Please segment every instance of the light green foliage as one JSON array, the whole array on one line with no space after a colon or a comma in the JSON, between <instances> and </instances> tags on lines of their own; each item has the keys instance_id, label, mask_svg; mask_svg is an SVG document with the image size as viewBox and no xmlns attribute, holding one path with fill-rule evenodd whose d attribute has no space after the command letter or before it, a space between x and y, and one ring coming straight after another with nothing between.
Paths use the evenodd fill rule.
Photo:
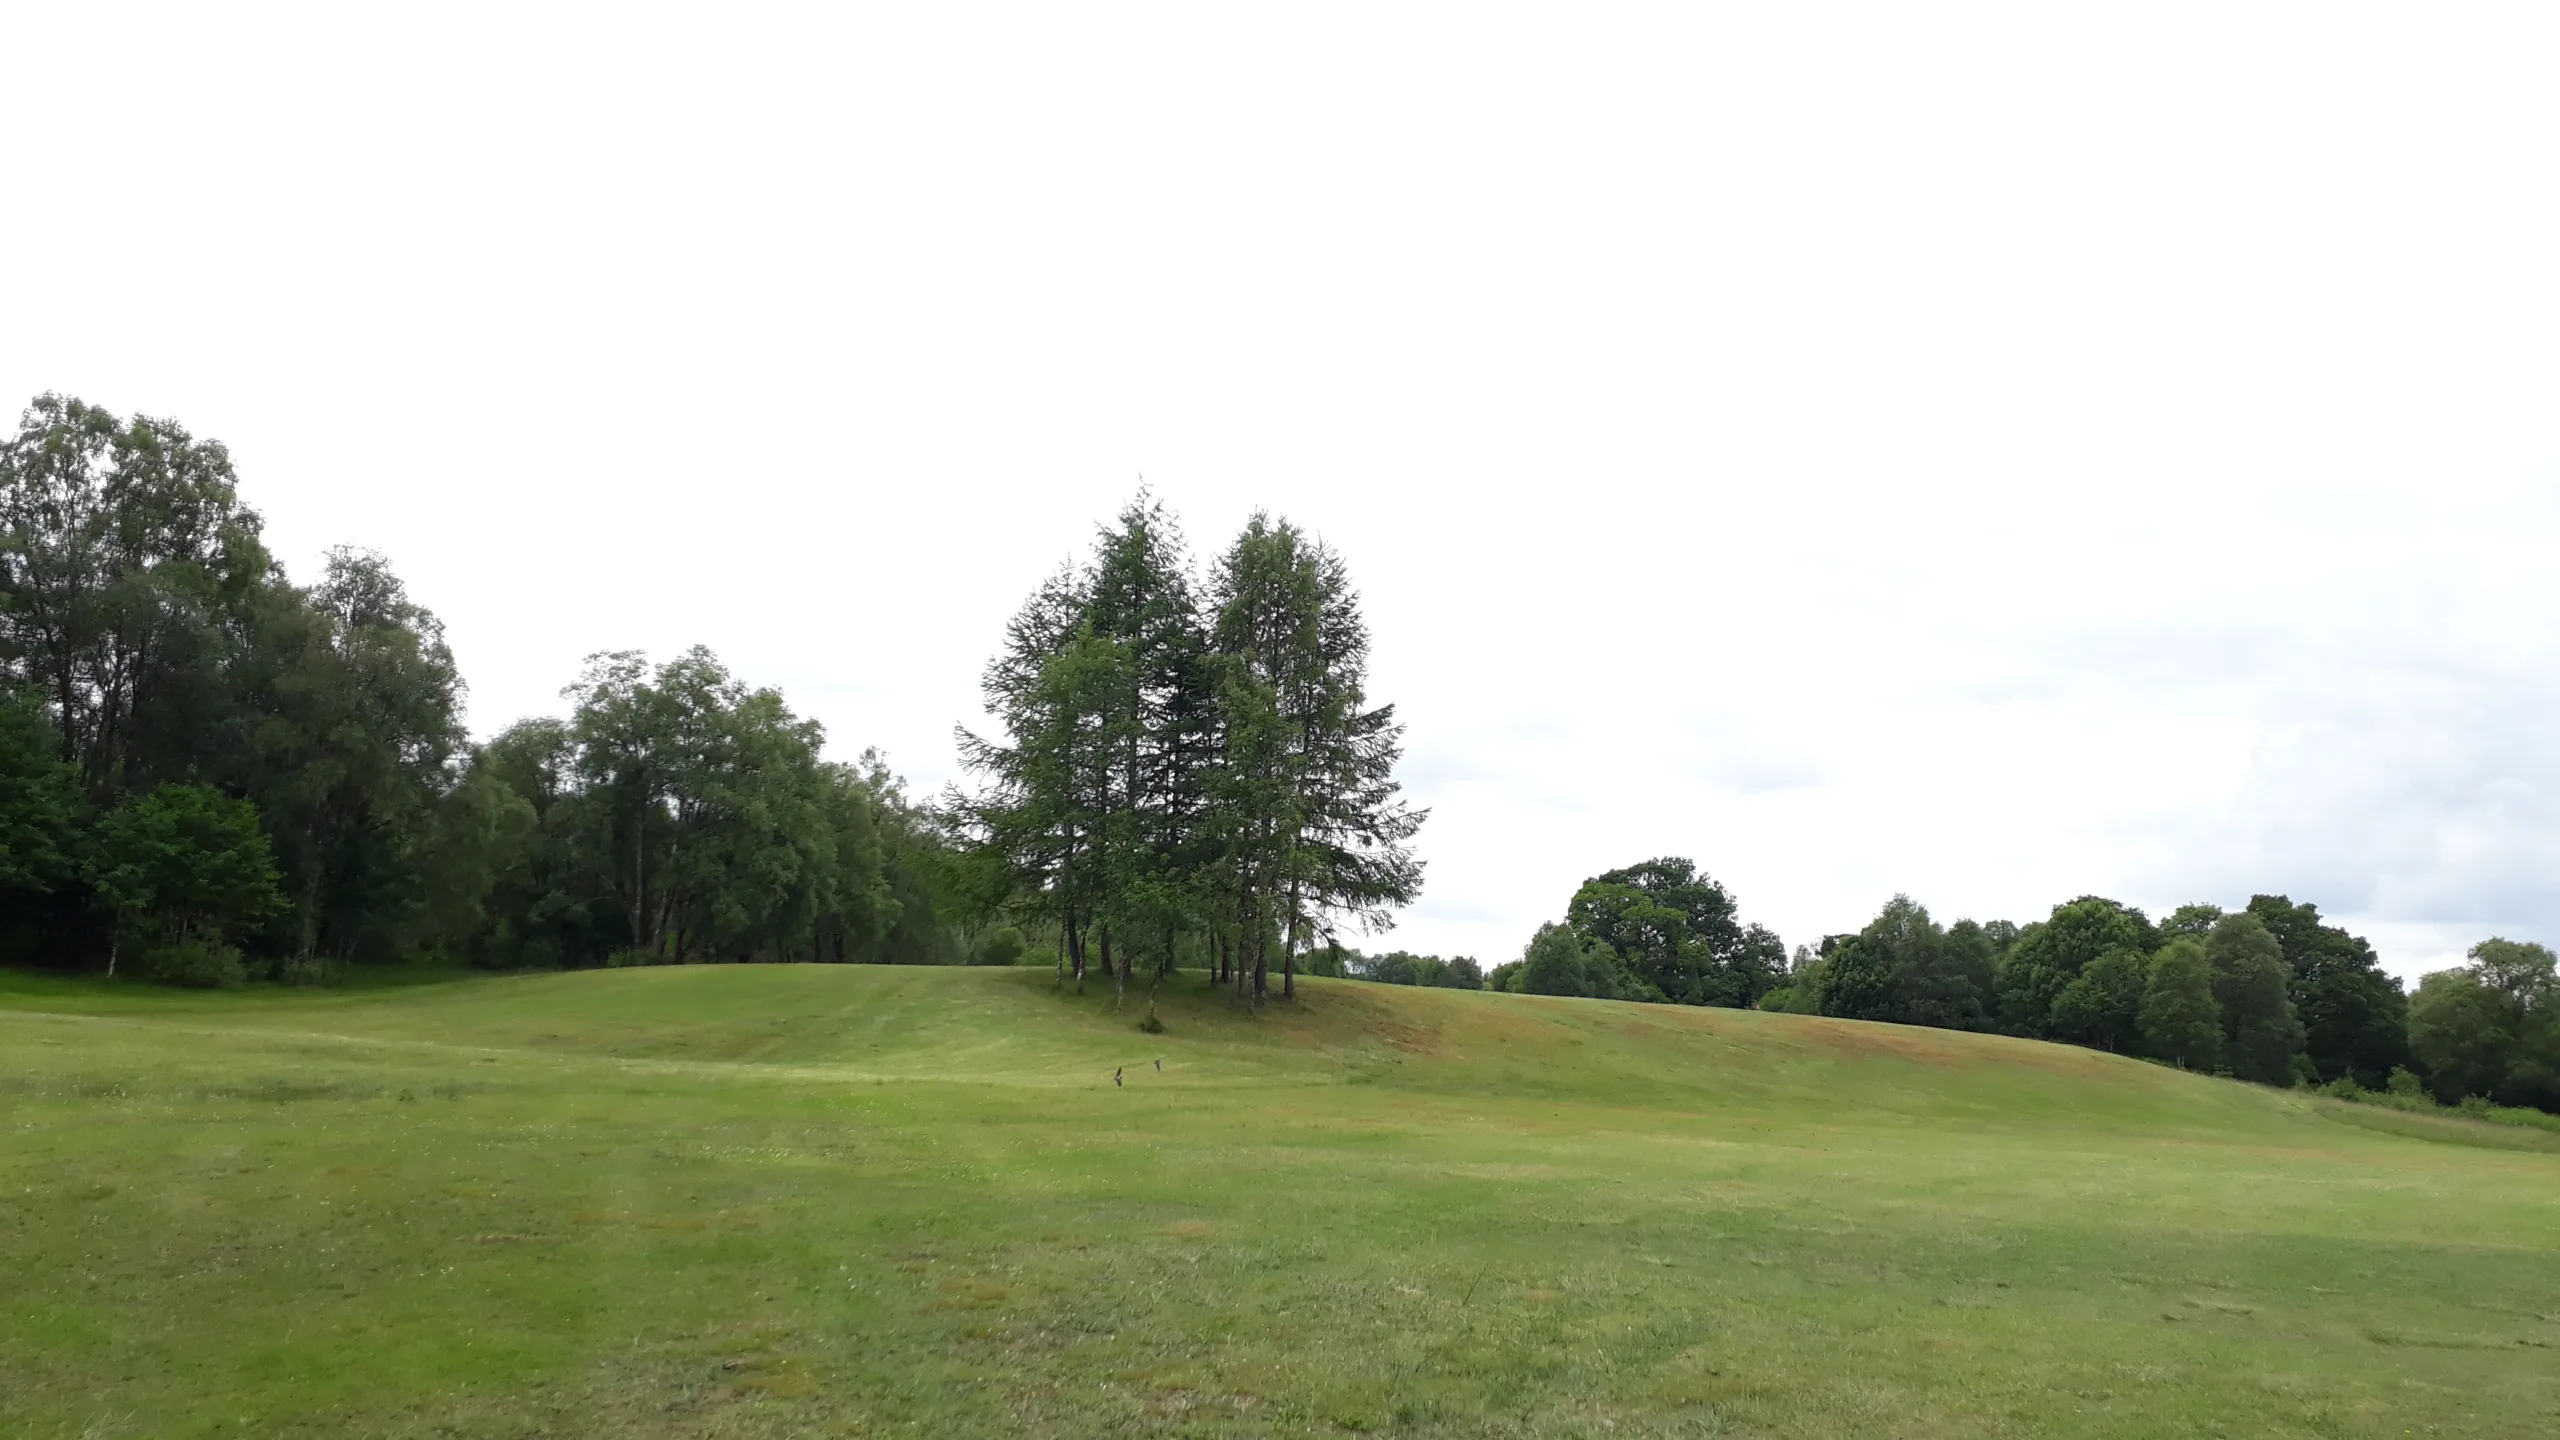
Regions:
<instances>
[{"instance_id":1,"label":"light green foliage","mask_svg":"<svg viewBox=\"0 0 2560 1440\"><path fill-rule=\"evenodd\" d=\"M1018 927L1008 925L999 927L987 935L976 950L975 963L996 966L1010 966L1019 962L1025 951L1024 937Z\"/></svg>"},{"instance_id":2,"label":"light green foliage","mask_svg":"<svg viewBox=\"0 0 2560 1440\"><path fill-rule=\"evenodd\" d=\"M103 816L88 844L87 879L123 942L149 945L224 944L283 907L277 872L253 807L200 786L167 783Z\"/></svg>"},{"instance_id":3,"label":"light green foliage","mask_svg":"<svg viewBox=\"0 0 2560 1440\"><path fill-rule=\"evenodd\" d=\"M2271 1092L2077 1048L1829 1019L1309 981L1304 1005L1242 1012L1195 972L1166 983L1161 1037L1034 970L724 965L500 977L378 991L178 993L0 977L2 1430L15 1435L679 1436L986 1435L1848 1436L2544 1435L2560 1405L2551 1296L2560 1293L2560 1135Z\"/></svg>"},{"instance_id":4,"label":"light green foliage","mask_svg":"<svg viewBox=\"0 0 2560 1440\"><path fill-rule=\"evenodd\" d=\"M2219 919L2206 938L2206 950L2214 972L2213 989L2223 1017L2223 1061L2231 1073L2242 1079L2281 1086L2295 1082L2294 1057L2302 1051L2303 1033L2290 1000L2291 975L2276 938L2254 914L2242 911Z\"/></svg>"},{"instance_id":5,"label":"light green foliage","mask_svg":"<svg viewBox=\"0 0 2560 1440\"><path fill-rule=\"evenodd\" d=\"M2163 928L2176 936L2153 958L2139 1009L2139 1028L2146 1052L2191 1070L2210 1073L2219 1065L2222 1046L2221 1010L2212 990L2213 969L2203 944L2189 927L2173 924ZM2173 922L2197 907L2188 907L2172 917Z\"/></svg>"},{"instance_id":6,"label":"light green foliage","mask_svg":"<svg viewBox=\"0 0 2560 1440\"><path fill-rule=\"evenodd\" d=\"M1551 922L1540 927L1524 950L1518 970L1509 977L1509 988L1520 994L1597 998L1659 999L1658 995L1625 993L1642 982L1624 972L1610 947L1582 936L1567 925Z\"/></svg>"}]
</instances>

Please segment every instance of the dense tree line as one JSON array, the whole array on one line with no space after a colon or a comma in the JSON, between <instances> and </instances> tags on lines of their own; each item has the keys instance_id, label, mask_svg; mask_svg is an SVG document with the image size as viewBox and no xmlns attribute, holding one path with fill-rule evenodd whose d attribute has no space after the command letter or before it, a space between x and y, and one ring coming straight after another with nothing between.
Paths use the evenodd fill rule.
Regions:
<instances>
[{"instance_id":1,"label":"dense tree line","mask_svg":"<svg viewBox=\"0 0 2560 1440\"><path fill-rule=\"evenodd\" d=\"M2256 895L2239 911L2187 904L2155 924L2141 909L2099 896L2077 897L2030 924L1964 919L1943 926L1909 896L1894 896L1864 928L1786 953L1766 928L1740 923L1732 895L1685 859L1668 856L1590 878L1573 894L1563 919L1540 927L1518 959L1493 968L1486 987L1524 993L1731 1006L2023 1036L2125 1053L2271 1085L2322 1084L2343 1093L2424 1090L2446 1104L2472 1098L2560 1111L2560 986L2550 949L2493 938L2474 948L2469 965L2426 977L2413 998L2382 967L2370 944L2283 895Z\"/></svg>"},{"instance_id":2,"label":"dense tree line","mask_svg":"<svg viewBox=\"0 0 2560 1440\"><path fill-rule=\"evenodd\" d=\"M2140 909L2101 897L2080 896L2028 926L1962 920L1943 928L1909 897L1897 896L1864 929L1799 949L1785 983L1762 999L1762 1008L2021 1035L2131 1054L2272 1085L2322 1084L2345 1092L2425 1089L2445 1104L2471 1098L2560 1111L2560 1020L2551 1006L2553 955L2544 947L2492 938L2473 949L2468 966L2427 976L2412 997L2381 966L2368 942L2322 920L2316 905L2260 894L2237 912L2204 903L2180 907L2155 925Z\"/></svg>"},{"instance_id":3,"label":"dense tree line","mask_svg":"<svg viewBox=\"0 0 2560 1440\"><path fill-rule=\"evenodd\" d=\"M1302 967L1307 974L1388 984L1478 991L1487 988L1487 975L1480 963L1469 956L1442 957L1399 950L1368 956L1337 941L1309 952Z\"/></svg>"},{"instance_id":4,"label":"dense tree line","mask_svg":"<svg viewBox=\"0 0 2560 1440\"><path fill-rule=\"evenodd\" d=\"M1802 956L1768 1008L1961 1029L1991 1030L2127 1053L2144 1053L2267 1083L2322 1082L2346 1077L2376 1087L2408 1059L2405 995L2365 942L2321 921L2316 907L2262 894L2236 913L2210 905L2185 905L2156 925L2139 908L2089 895L2056 906L2046 919L2021 926L1963 920L1943 928L1916 902L1898 895L1860 932L1826 938L1819 950Z\"/></svg>"},{"instance_id":5,"label":"dense tree line","mask_svg":"<svg viewBox=\"0 0 2560 1440\"><path fill-rule=\"evenodd\" d=\"M463 685L440 625L375 553L333 550L316 584L295 585L263 547L261 516L241 501L228 451L168 420L117 415L51 394L35 401L0 450L0 956L208 985L251 974L311 979L335 963L438 957L500 966L733 958L946 959L960 952L943 914L953 851L934 816L907 803L878 761L850 767L822 761L818 726L793 715L776 692L745 688L699 649L652 668L632 653L597 656L571 691L567 718L528 721L477 747L462 729Z\"/></svg>"},{"instance_id":6,"label":"dense tree line","mask_svg":"<svg viewBox=\"0 0 2560 1440\"><path fill-rule=\"evenodd\" d=\"M950 801L970 840L969 893L1055 939L1058 966L1080 983L1096 965L1121 988L1140 971L1159 978L1190 958L1250 1003L1266 996L1275 967L1286 998L1304 958L1345 932L1383 927L1388 910L1417 896L1422 869L1407 845L1425 817L1402 802L1394 773L1402 738L1391 707L1368 702L1368 634L1342 557L1289 522L1257 514L1198 577L1173 517L1143 495L1100 532L1089 559L1050 578L1020 607L983 679L985 706L1002 727L992 739L961 731L961 754L984 786Z\"/></svg>"}]
</instances>

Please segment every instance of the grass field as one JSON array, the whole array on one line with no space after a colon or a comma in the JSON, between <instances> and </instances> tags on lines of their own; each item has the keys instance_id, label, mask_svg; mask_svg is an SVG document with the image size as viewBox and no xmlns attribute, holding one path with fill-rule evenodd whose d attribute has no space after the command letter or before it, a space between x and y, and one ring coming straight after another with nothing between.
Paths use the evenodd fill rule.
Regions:
<instances>
[{"instance_id":1,"label":"grass field","mask_svg":"<svg viewBox=\"0 0 2560 1440\"><path fill-rule=\"evenodd\" d=\"M724 966L460 980L349 992L188 995L0 976L0 1433L11 1437L1128 1434L2553 1436L2560 1425L2560 1136L2323 1102L2051 1045L1805 1018L1310 982L1302 1005L1241 1016L1193 975L1171 987L1158 1037L1099 994L1058 995L1047 971Z\"/></svg>"}]
</instances>

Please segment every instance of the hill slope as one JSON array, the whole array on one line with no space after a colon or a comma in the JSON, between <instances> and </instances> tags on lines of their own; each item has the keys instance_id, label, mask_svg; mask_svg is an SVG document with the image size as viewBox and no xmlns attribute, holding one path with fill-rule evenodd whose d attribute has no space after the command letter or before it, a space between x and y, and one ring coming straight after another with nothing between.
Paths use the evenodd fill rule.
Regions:
<instances>
[{"instance_id":1,"label":"hill slope","mask_svg":"<svg viewBox=\"0 0 2560 1440\"><path fill-rule=\"evenodd\" d=\"M1192 975L1168 983L1160 1037L1133 1028L1144 997L1059 994L1046 971L708 967L461 980L378 991L191 996L0 977L0 1428L11 1434L857 1434L913 1422L929 1433L1906 1433L2546 1433L2560 1413L2560 1154L2412 1140L2360 1126L2347 1108L2059 1046L1796 1017L1307 982L1304 1003L1246 1016Z\"/></svg>"}]
</instances>

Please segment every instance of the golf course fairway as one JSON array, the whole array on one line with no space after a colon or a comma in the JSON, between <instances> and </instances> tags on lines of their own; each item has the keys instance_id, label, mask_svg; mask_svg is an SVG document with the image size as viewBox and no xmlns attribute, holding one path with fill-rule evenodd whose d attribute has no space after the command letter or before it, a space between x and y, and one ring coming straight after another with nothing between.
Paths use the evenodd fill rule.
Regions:
<instances>
[{"instance_id":1,"label":"golf course fairway","mask_svg":"<svg viewBox=\"0 0 2560 1440\"><path fill-rule=\"evenodd\" d=\"M1139 1030L1145 995L1060 991L1048 969L708 966L198 994L0 974L0 1433L15 1439L125 1436L2042 1435L2560 1435L2560 1135L2380 1111L2029 1041L1771 1014L1301 980L1301 999L1245 1014L1195 972L1165 982L1161 1035Z\"/></svg>"}]
</instances>

